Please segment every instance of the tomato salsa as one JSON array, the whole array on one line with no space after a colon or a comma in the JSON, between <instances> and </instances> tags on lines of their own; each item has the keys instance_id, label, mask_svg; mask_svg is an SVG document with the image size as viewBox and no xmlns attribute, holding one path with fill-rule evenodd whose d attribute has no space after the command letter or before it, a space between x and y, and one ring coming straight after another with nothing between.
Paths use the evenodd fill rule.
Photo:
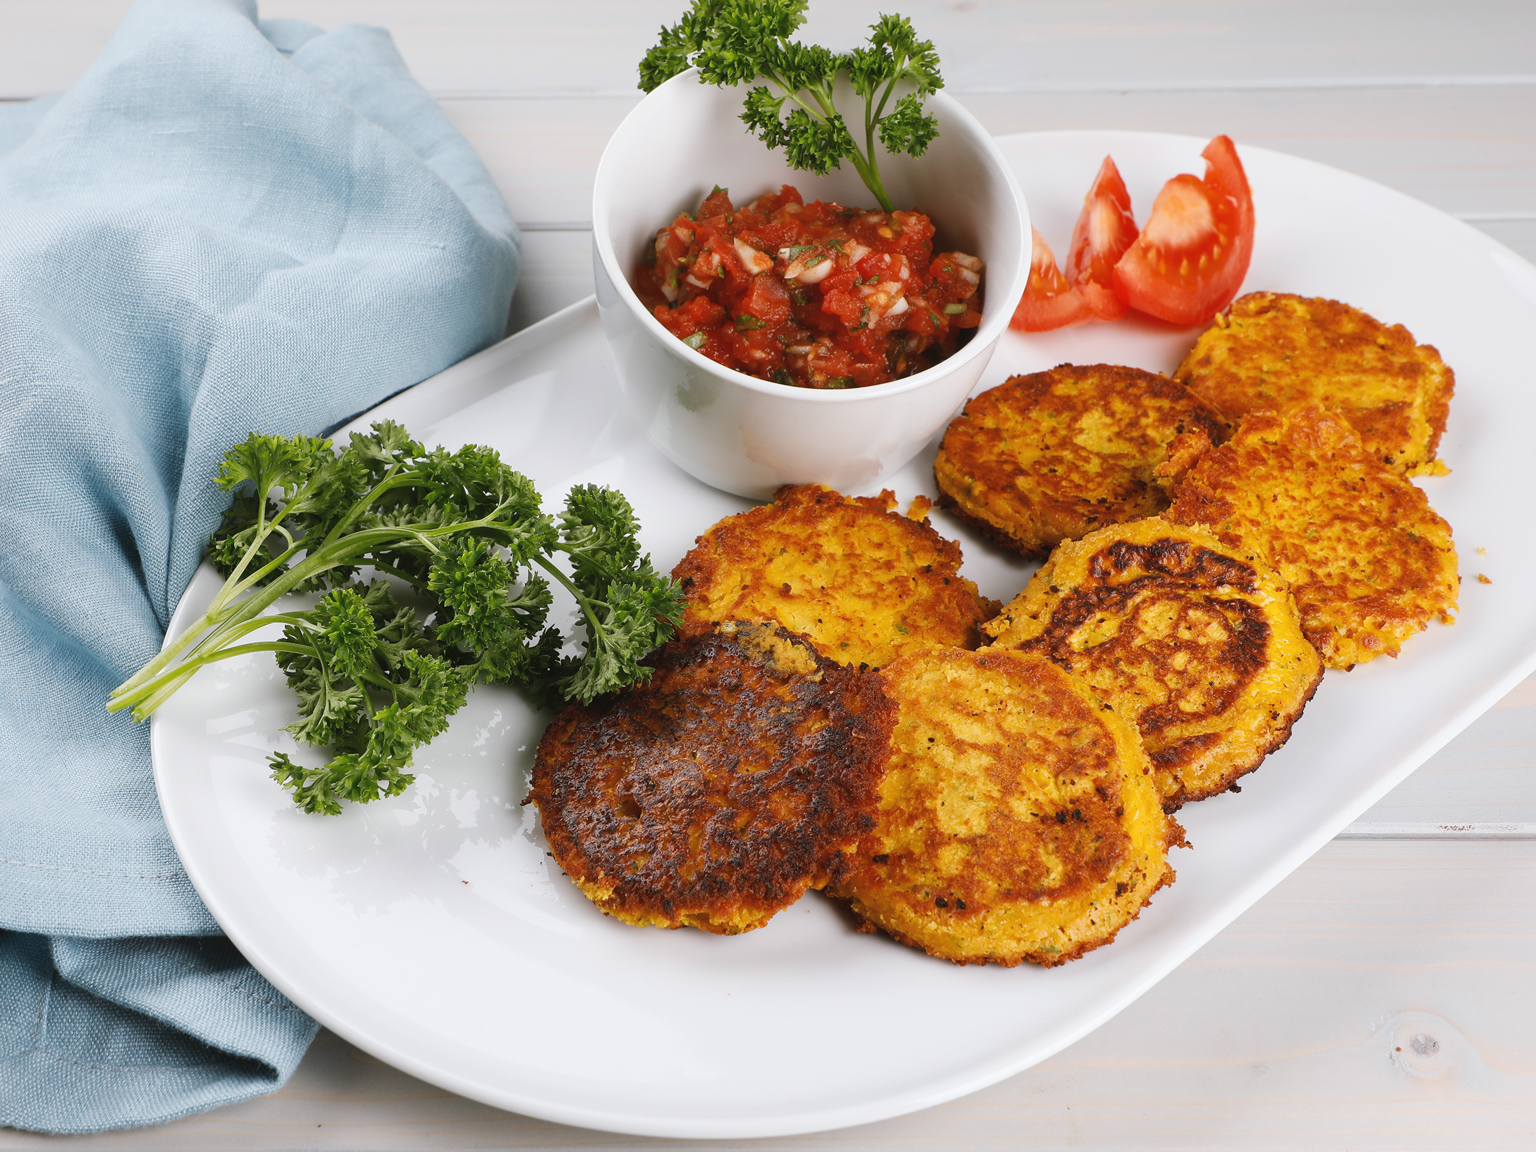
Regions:
<instances>
[{"instance_id":1,"label":"tomato salsa","mask_svg":"<svg viewBox=\"0 0 1536 1152\"><path fill-rule=\"evenodd\" d=\"M961 252L933 253L934 226L927 216L914 212L869 211L818 201L805 204L795 187L787 186L735 208L726 190L716 188L693 214L686 212L658 232L634 283L640 299L670 332L713 361L756 377L805 388L853 388L874 385L922 371L955 352L980 321L982 260Z\"/></svg>"}]
</instances>

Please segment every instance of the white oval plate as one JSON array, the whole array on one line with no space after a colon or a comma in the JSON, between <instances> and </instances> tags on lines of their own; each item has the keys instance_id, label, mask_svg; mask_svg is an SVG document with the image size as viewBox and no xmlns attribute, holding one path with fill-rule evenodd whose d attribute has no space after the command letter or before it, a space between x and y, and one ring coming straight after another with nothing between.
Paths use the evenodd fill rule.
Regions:
<instances>
[{"instance_id":1,"label":"white oval plate","mask_svg":"<svg viewBox=\"0 0 1536 1152\"><path fill-rule=\"evenodd\" d=\"M1453 474L1421 482L1454 527L1465 573L1459 622L1412 639L1403 657L1328 675L1289 744L1231 794L1182 811L1194 850L1175 854L1179 877L1112 945L1057 970L954 967L877 936L858 935L836 907L814 894L743 938L635 929L601 916L547 859L533 811L521 806L531 755L545 720L508 690L479 690L443 737L418 755L417 783L403 795L322 819L301 814L266 773L264 754L285 747L294 704L270 658L236 659L202 672L154 718L156 783L170 831L194 884L235 944L276 986L342 1037L416 1076L480 1101L557 1122L638 1134L696 1137L770 1136L852 1125L931 1106L993 1083L1063 1048L1125 1007L1373 803L1536 665L1536 607L1523 577L1536 568L1536 462L1527 431L1536 425L1536 270L1478 232L1396 192L1315 163L1243 148L1257 206L1258 242L1246 286L1342 298L1437 345L1457 374L1457 393L1441 453ZM622 406L592 304L586 301L465 362L370 413L400 420L430 443L486 442L535 479L550 505L577 481L620 485L638 508L657 565L669 568L710 524L746 504L693 481L652 449ZM1002 140L1042 232L1060 253L1103 154L1114 154L1143 218L1161 182L1178 171L1202 172L1199 139L1124 133L1050 133ZM1194 334L1135 320L1003 340L984 384L1065 361L1122 363L1170 371ZM1010 599L1030 572L936 514L939 530L963 539L969 573L993 598ZM932 490L930 448L894 482L902 501ZM202 609L218 580L205 567L182 600L173 629Z\"/></svg>"}]
</instances>

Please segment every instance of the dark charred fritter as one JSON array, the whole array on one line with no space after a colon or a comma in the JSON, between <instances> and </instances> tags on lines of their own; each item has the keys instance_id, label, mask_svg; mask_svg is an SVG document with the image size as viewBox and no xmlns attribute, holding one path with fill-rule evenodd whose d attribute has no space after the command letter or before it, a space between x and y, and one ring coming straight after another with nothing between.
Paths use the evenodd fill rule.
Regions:
<instances>
[{"instance_id":1,"label":"dark charred fritter","mask_svg":"<svg viewBox=\"0 0 1536 1152\"><path fill-rule=\"evenodd\" d=\"M773 503L722 520L705 533L672 572L687 596L681 633L708 632L717 621L734 619L772 621L809 638L824 654L843 664L881 666L900 654L933 644L975 648L986 641L978 626L1001 606L980 596L974 584L959 575L962 551L919 517L928 510L925 499L914 503L915 517L897 514L894 494L886 490L878 498L848 497L822 486L797 486L780 489Z\"/></svg>"},{"instance_id":2,"label":"dark charred fritter","mask_svg":"<svg viewBox=\"0 0 1536 1152\"><path fill-rule=\"evenodd\" d=\"M560 711L538 746L529 795L557 863L601 910L629 923L674 928L686 925L732 935L762 926L778 911L843 874L856 839L872 827L877 787L887 755L895 708L882 692L879 674L848 669L818 655L807 642L773 626L730 623L711 633L673 640L646 659L655 670L649 684Z\"/></svg>"},{"instance_id":3,"label":"dark charred fritter","mask_svg":"<svg viewBox=\"0 0 1536 1152\"><path fill-rule=\"evenodd\" d=\"M829 894L844 899L862 920L936 956L961 963L1058 965L1109 942L1174 875L1166 859L1167 848L1184 840L1181 828L1164 813L1137 732L1083 682L1041 657L998 650L935 649L899 658L885 669L887 689L899 708L875 829L860 845L857 864Z\"/></svg>"},{"instance_id":4,"label":"dark charred fritter","mask_svg":"<svg viewBox=\"0 0 1536 1152\"><path fill-rule=\"evenodd\" d=\"M1232 428L1250 411L1265 409L1283 413L1314 402L1341 414L1360 436L1366 454L1385 467L1408 476L1438 471L1435 452L1445 428L1455 377L1433 346L1419 345L1403 325L1388 326L1354 307L1333 300L1259 291L1238 298L1199 339L1173 376L1215 407Z\"/></svg>"},{"instance_id":5,"label":"dark charred fritter","mask_svg":"<svg viewBox=\"0 0 1536 1152\"><path fill-rule=\"evenodd\" d=\"M973 398L947 429L933 468L943 503L996 542L1032 558L1043 558L1058 541L1076 539L1104 526L1156 514L1169 505L1164 477L1171 452L1192 455L1225 437L1224 425L1218 414L1181 385L1154 373L1128 367L1063 365L1046 372L1016 377Z\"/></svg>"},{"instance_id":6,"label":"dark charred fritter","mask_svg":"<svg viewBox=\"0 0 1536 1152\"><path fill-rule=\"evenodd\" d=\"M1228 543L1200 529L1151 518L1094 532L1080 541L1060 545L1022 593L986 629L997 637L995 647L1040 654L1085 678L1101 696L1137 726L1151 758L1157 788L1168 811L1225 790L1284 742L1323 675L1319 656L1302 632L1296 606L1285 584L1252 547Z\"/></svg>"},{"instance_id":7,"label":"dark charred fritter","mask_svg":"<svg viewBox=\"0 0 1536 1152\"><path fill-rule=\"evenodd\" d=\"M1347 668L1382 655L1397 656L1402 643L1435 619L1451 622L1459 591L1458 564L1450 526L1430 506L1424 491L1368 454L1342 416L1313 405L1286 413L1256 412L1245 417L1231 442L1205 455L1177 485L1170 520L1205 526L1226 542L1248 541L1290 585L1299 609L1303 631L1329 667Z\"/></svg>"}]
</instances>

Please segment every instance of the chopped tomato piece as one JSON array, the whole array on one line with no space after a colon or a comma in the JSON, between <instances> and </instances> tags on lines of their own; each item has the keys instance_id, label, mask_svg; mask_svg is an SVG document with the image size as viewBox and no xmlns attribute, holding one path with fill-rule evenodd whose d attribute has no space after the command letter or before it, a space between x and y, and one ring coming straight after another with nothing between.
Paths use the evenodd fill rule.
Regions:
<instances>
[{"instance_id":1,"label":"chopped tomato piece","mask_svg":"<svg viewBox=\"0 0 1536 1152\"><path fill-rule=\"evenodd\" d=\"M1113 321L1126 313L1127 307L1114 290L1114 268L1138 235L1132 212L1129 193L1111 157L1106 156L1093 185L1085 198L1084 206L1075 226L1064 272L1067 278L1082 295L1093 318Z\"/></svg>"},{"instance_id":2,"label":"chopped tomato piece","mask_svg":"<svg viewBox=\"0 0 1536 1152\"><path fill-rule=\"evenodd\" d=\"M1144 229L1115 267L1114 281L1117 294L1128 306L1179 325L1196 325L1210 320L1237 295L1251 259L1254 227L1254 211L1248 182L1231 139L1218 135L1202 153L1208 164L1204 180L1185 174L1169 180L1157 196Z\"/></svg>"},{"instance_id":3,"label":"chopped tomato piece","mask_svg":"<svg viewBox=\"0 0 1536 1152\"><path fill-rule=\"evenodd\" d=\"M1234 261L1242 268L1237 278L1239 286L1251 260L1255 226L1255 218L1251 191L1233 141L1223 134L1213 139L1201 155L1207 160L1206 180L1237 204L1239 209L1238 254Z\"/></svg>"},{"instance_id":4,"label":"chopped tomato piece","mask_svg":"<svg viewBox=\"0 0 1536 1152\"><path fill-rule=\"evenodd\" d=\"M1063 327L1086 320L1089 316L1088 305L1082 294L1075 289L1057 267L1053 254L1038 230L1032 230L1032 251L1030 272L1024 294L1010 321L1010 328L1028 332L1040 332Z\"/></svg>"},{"instance_id":5,"label":"chopped tomato piece","mask_svg":"<svg viewBox=\"0 0 1536 1152\"><path fill-rule=\"evenodd\" d=\"M752 315L762 323L758 327L782 324L791 314L791 300L788 291L781 282L771 276L754 277L749 289L741 301L741 312ZM738 316L738 328L742 326Z\"/></svg>"},{"instance_id":6,"label":"chopped tomato piece","mask_svg":"<svg viewBox=\"0 0 1536 1152\"><path fill-rule=\"evenodd\" d=\"M757 377L793 385L827 388L865 387L921 371L956 351L981 319L983 261L962 252L933 253L934 223L921 213L866 211L820 200L808 203L789 185L735 207L724 190L715 189L694 214L685 212L659 231L634 281L637 293L663 326L700 354Z\"/></svg>"},{"instance_id":7,"label":"chopped tomato piece","mask_svg":"<svg viewBox=\"0 0 1536 1152\"><path fill-rule=\"evenodd\" d=\"M732 211L733 207L730 200L728 191L716 186L708 197L703 201L697 214L700 220L716 216L728 216Z\"/></svg>"},{"instance_id":8,"label":"chopped tomato piece","mask_svg":"<svg viewBox=\"0 0 1536 1152\"><path fill-rule=\"evenodd\" d=\"M850 329L860 329L868 326L868 307L864 299L857 290L858 280L856 273L850 272L828 276L822 283L823 302L821 306L823 311L835 316Z\"/></svg>"}]
</instances>

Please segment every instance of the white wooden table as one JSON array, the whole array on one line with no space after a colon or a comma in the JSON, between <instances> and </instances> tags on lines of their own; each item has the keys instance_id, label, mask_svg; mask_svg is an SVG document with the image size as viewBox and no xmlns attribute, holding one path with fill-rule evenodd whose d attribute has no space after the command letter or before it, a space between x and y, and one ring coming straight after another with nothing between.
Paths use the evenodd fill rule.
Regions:
<instances>
[{"instance_id":1,"label":"white wooden table","mask_svg":"<svg viewBox=\"0 0 1536 1152\"><path fill-rule=\"evenodd\" d=\"M909 1117L818 1136L744 1143L759 1148L986 1149L1532 1148L1536 1146L1536 680L1529 680L1129 1010L1055 1058L983 1092ZM939 45L949 89L995 133L1068 128L1124 128L1215 135L1302 155L1381 181L1470 222L1536 262L1536 5L1529 0L1077 0L905 0L898 8ZM525 232L525 264L510 323L516 330L589 293L589 187L604 140L635 101L634 63L683 0L271 0L262 15L300 17L328 27L355 20L390 27L406 60L482 154ZM0 1130L0 1149L632 1148L675 1145L559 1127L475 1104L401 1074L324 1032L281 1093L151 1130L57 1140ZM100 50L127 6L126 0L0 0L0 98L23 98L65 90ZM851 44L880 7L864 0L814 0L810 34L826 44Z\"/></svg>"}]
</instances>

